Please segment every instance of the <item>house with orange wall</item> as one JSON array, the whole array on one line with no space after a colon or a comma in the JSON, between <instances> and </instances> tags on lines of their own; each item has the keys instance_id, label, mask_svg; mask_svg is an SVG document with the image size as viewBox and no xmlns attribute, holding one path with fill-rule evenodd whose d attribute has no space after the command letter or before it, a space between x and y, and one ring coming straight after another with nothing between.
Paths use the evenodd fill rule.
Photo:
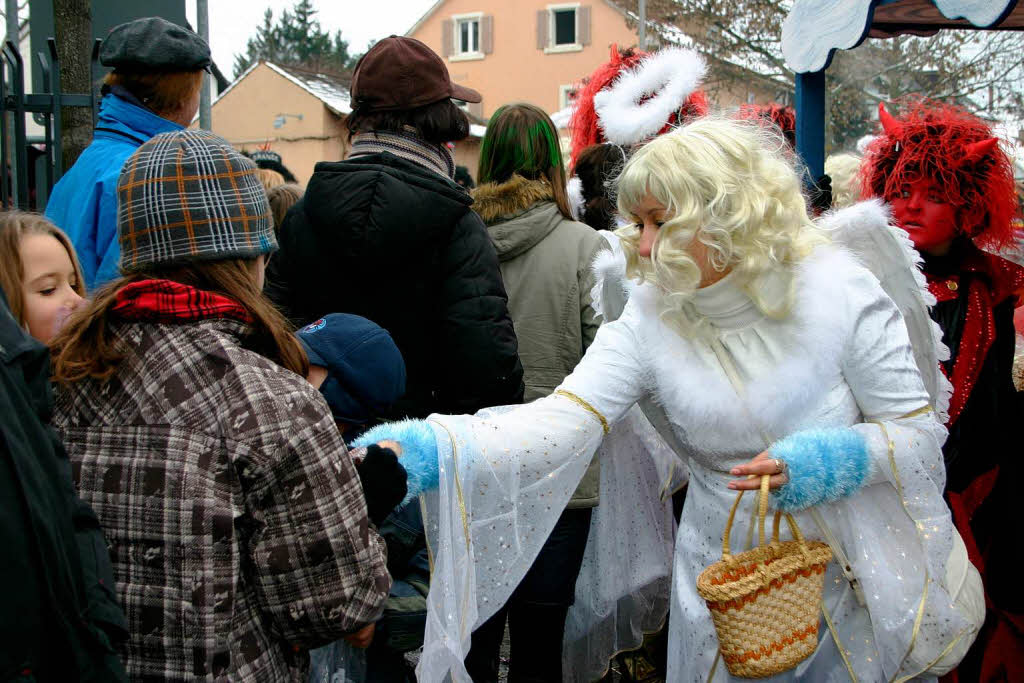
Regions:
<instances>
[{"instance_id":1,"label":"house with orange wall","mask_svg":"<svg viewBox=\"0 0 1024 683\"><path fill-rule=\"evenodd\" d=\"M623 6L609 0L583 0L579 2L543 0L438 0L406 34L423 42L444 58L453 81L479 91L483 97L480 105L467 105L470 111L486 119L502 104L519 101L530 102L551 113L565 109L576 83L609 58L609 49L614 43L623 48L637 44L637 35L628 22L629 15ZM778 89L754 73L744 88L721 89L711 93L714 106L728 107L744 102L769 102L779 97ZM724 66L710 60L710 72ZM660 37L652 35L652 43Z\"/></svg>"},{"instance_id":2,"label":"house with orange wall","mask_svg":"<svg viewBox=\"0 0 1024 683\"><path fill-rule=\"evenodd\" d=\"M281 155L282 161L304 187L312 175L316 163L320 161L336 161L344 159L349 149L345 119L352 110L347 83L335 76L262 61L253 65L217 97L211 108L212 130L242 152L269 149ZM480 140L485 132L484 126L473 124L469 138L455 144L455 162L475 171Z\"/></svg>"},{"instance_id":3,"label":"house with orange wall","mask_svg":"<svg viewBox=\"0 0 1024 683\"><path fill-rule=\"evenodd\" d=\"M469 105L473 113L487 118L502 104L519 101L531 102L550 113L565 107L576 82L608 58L610 45L628 46L636 43L636 35L627 25L624 13L612 3L601 0L586 2L551 2L544 0L441 0L433 5L406 35L422 41L444 58L453 81L479 91L483 97L480 105Z\"/></svg>"}]
</instances>

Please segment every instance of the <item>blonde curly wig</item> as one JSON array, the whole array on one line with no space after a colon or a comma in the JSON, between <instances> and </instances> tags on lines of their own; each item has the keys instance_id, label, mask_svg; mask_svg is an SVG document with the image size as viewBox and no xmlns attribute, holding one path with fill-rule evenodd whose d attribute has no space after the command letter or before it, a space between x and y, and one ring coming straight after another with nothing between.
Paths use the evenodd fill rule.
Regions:
<instances>
[{"instance_id":1,"label":"blonde curly wig","mask_svg":"<svg viewBox=\"0 0 1024 683\"><path fill-rule=\"evenodd\" d=\"M849 207L860 200L861 186L859 174L862 162L861 157L848 153L830 155L824 162L825 173L830 176L832 182L833 208L837 209Z\"/></svg>"},{"instance_id":2,"label":"blonde curly wig","mask_svg":"<svg viewBox=\"0 0 1024 683\"><path fill-rule=\"evenodd\" d=\"M667 209L664 223L654 241L650 258L640 257L636 251L643 227L635 223L617 231L625 251L628 277L654 283L662 293L661 316L678 328L691 327L683 306L701 284L701 269L691 254L694 239L705 246L710 266L720 272L730 271L764 314L774 318L786 317L792 305L792 267L827 239L810 220L795 163L781 135L755 123L708 116L661 136L636 151L617 179L617 205L622 216L632 216L648 193ZM785 282L780 296L778 286L766 287L769 275L774 283Z\"/></svg>"}]
</instances>

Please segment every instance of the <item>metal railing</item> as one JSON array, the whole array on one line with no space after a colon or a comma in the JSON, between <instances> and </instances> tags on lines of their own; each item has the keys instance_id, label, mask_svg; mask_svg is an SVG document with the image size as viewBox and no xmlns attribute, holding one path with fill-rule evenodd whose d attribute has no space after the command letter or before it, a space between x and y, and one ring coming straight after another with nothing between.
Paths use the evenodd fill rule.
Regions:
<instances>
[{"instance_id":1,"label":"metal railing","mask_svg":"<svg viewBox=\"0 0 1024 683\"><path fill-rule=\"evenodd\" d=\"M98 103L95 89L87 94L70 94L62 92L61 67L54 37L47 40L48 54L40 50L36 55L40 65L43 93L25 93L26 66L17 44L5 40L0 67L0 168L0 207L42 210L53 186L64 175L61 118L62 107L89 107L95 127ZM43 127L43 136L28 138L26 130L26 114L31 114L35 122ZM100 40L93 43L90 66L90 83L95 83ZM30 147L40 150L41 154L31 168L29 158Z\"/></svg>"}]
</instances>

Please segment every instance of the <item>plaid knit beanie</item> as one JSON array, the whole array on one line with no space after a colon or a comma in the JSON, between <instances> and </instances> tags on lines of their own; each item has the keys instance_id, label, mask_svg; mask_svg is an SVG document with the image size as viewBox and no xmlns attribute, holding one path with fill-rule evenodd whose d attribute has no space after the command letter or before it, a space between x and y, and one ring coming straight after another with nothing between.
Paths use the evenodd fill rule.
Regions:
<instances>
[{"instance_id":1,"label":"plaid knit beanie","mask_svg":"<svg viewBox=\"0 0 1024 683\"><path fill-rule=\"evenodd\" d=\"M165 265L188 262L253 257L273 251L278 246L272 228L272 214L265 192L257 176L257 166L238 152L223 138L204 130L183 130L157 135L139 147L123 166L118 183L118 235L121 248L120 267L125 274L155 264Z\"/></svg>"}]
</instances>

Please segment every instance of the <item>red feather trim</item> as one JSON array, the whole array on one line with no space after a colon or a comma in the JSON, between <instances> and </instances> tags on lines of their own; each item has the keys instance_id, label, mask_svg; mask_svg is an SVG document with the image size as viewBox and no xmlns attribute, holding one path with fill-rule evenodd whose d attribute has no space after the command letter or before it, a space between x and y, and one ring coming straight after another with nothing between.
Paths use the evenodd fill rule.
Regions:
<instances>
[{"instance_id":1,"label":"red feather trim","mask_svg":"<svg viewBox=\"0 0 1024 683\"><path fill-rule=\"evenodd\" d=\"M796 150L796 122L795 109L775 103L761 105L753 104L741 104L737 115L738 119L760 122L773 125L780 129L791 150Z\"/></svg>"}]
</instances>

